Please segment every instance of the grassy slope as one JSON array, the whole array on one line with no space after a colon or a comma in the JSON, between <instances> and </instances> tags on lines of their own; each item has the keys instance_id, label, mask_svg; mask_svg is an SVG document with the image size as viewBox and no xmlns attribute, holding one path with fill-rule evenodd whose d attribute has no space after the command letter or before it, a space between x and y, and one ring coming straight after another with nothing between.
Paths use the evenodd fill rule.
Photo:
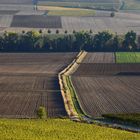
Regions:
<instances>
[{"instance_id":1,"label":"grassy slope","mask_svg":"<svg viewBox=\"0 0 140 140\"><path fill-rule=\"evenodd\" d=\"M0 139L3 140L13 140L11 139L18 140L16 139L25 140L139 140L140 138L140 134L133 133L120 130L103 127L87 124L76 123L69 120L55 119L51 119L46 121L36 120L2 120L1 118L0 123Z\"/></svg>"},{"instance_id":2,"label":"grassy slope","mask_svg":"<svg viewBox=\"0 0 140 140\"><path fill-rule=\"evenodd\" d=\"M47 15L56 16L94 16L95 15L95 11L93 10L86 9L76 8L66 8L62 7L48 6L39 6L39 10L47 10L48 11Z\"/></svg>"},{"instance_id":3,"label":"grassy slope","mask_svg":"<svg viewBox=\"0 0 140 140\"><path fill-rule=\"evenodd\" d=\"M116 62L119 63L140 63L140 53L138 52L118 52L120 53L116 53Z\"/></svg>"}]
</instances>

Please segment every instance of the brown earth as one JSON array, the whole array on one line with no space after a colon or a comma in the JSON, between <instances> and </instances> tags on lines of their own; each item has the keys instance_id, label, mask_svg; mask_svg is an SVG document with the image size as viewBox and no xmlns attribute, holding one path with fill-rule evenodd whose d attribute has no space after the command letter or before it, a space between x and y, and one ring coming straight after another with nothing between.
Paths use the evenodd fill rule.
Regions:
<instances>
[{"instance_id":1,"label":"brown earth","mask_svg":"<svg viewBox=\"0 0 140 140\"><path fill-rule=\"evenodd\" d=\"M87 76L100 75L119 75L120 73L124 73L125 76L125 73L136 73L140 72L140 64L115 64L99 63L91 64L85 63L87 64L80 64L79 68L78 69L73 75Z\"/></svg>"},{"instance_id":2,"label":"brown earth","mask_svg":"<svg viewBox=\"0 0 140 140\"><path fill-rule=\"evenodd\" d=\"M78 98L83 110L89 115L93 117L101 117L103 113L104 114L108 114L127 113L140 113L140 64L116 64L112 61L114 61L114 56L113 58L111 54L97 53L99 54L93 53L89 53L85 59L79 66L76 72L71 75L72 79L72 82L75 88ZM108 58L110 59L105 59Z\"/></svg>"},{"instance_id":3,"label":"brown earth","mask_svg":"<svg viewBox=\"0 0 140 140\"><path fill-rule=\"evenodd\" d=\"M97 53L88 53L86 57L82 63L115 63L115 57L114 53L109 53L105 52L107 53L99 52Z\"/></svg>"},{"instance_id":4,"label":"brown earth","mask_svg":"<svg viewBox=\"0 0 140 140\"><path fill-rule=\"evenodd\" d=\"M83 109L87 114L93 117L101 117L103 113L104 114L121 113L139 113L140 111L140 77L136 76L126 77L128 76L104 76L86 77L72 76L72 81L77 92L77 94Z\"/></svg>"},{"instance_id":5,"label":"brown earth","mask_svg":"<svg viewBox=\"0 0 140 140\"><path fill-rule=\"evenodd\" d=\"M45 107L49 117L53 117L66 116L66 112L64 106L63 100L62 98L58 81L58 75L57 77L58 72L59 72L71 62L76 55L76 53L27 53L29 54L24 53L20 53L16 54L12 53L3 53L5 54L0 54L0 117L15 118L35 118L37 117L36 112L40 105Z\"/></svg>"}]
</instances>

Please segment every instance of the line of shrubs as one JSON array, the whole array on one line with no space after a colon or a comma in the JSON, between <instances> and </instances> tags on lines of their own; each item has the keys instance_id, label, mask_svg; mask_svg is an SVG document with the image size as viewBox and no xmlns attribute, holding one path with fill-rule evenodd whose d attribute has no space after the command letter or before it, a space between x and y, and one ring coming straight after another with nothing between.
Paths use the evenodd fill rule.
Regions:
<instances>
[{"instance_id":1,"label":"line of shrubs","mask_svg":"<svg viewBox=\"0 0 140 140\"><path fill-rule=\"evenodd\" d=\"M116 33L112 33L108 31L106 31L98 32L97 34L93 34L91 29L89 32L80 31L82 32L75 32L75 31L71 34L70 34L66 31L65 30L65 34L60 34L58 29L56 34L51 34L51 31L46 34L44 34L41 30L39 31L30 31L26 32L24 31L21 33L9 32L5 32L1 35L0 36L0 52L77 52L82 50L89 51L102 51L107 52L128 51L140 51L140 36L137 35L134 31L130 31L123 35L119 35Z\"/></svg>"}]
</instances>

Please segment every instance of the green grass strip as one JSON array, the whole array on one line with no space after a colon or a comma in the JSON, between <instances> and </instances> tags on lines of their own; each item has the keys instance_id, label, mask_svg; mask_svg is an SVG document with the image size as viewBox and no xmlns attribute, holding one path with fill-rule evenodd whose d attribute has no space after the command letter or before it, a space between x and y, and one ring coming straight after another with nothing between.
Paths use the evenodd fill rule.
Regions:
<instances>
[{"instance_id":1,"label":"green grass strip","mask_svg":"<svg viewBox=\"0 0 140 140\"><path fill-rule=\"evenodd\" d=\"M140 63L140 52L118 52L114 55L116 55L116 63Z\"/></svg>"},{"instance_id":2,"label":"green grass strip","mask_svg":"<svg viewBox=\"0 0 140 140\"><path fill-rule=\"evenodd\" d=\"M71 80L71 76L67 76L66 78L68 86L70 90L71 95L74 105L75 108L80 117L85 116L92 118L92 117L87 114L86 113L82 108L81 104L80 106L80 101L79 100L75 89L73 85Z\"/></svg>"}]
</instances>

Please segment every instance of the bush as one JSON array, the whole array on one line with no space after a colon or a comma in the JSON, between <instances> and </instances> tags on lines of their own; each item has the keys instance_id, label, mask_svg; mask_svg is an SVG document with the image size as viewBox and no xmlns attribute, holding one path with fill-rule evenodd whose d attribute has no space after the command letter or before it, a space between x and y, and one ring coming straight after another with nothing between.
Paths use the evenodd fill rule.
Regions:
<instances>
[{"instance_id":1,"label":"bush","mask_svg":"<svg viewBox=\"0 0 140 140\"><path fill-rule=\"evenodd\" d=\"M51 32L51 30L48 30L48 34L52 33Z\"/></svg>"},{"instance_id":2,"label":"bush","mask_svg":"<svg viewBox=\"0 0 140 140\"><path fill-rule=\"evenodd\" d=\"M111 12L110 16L113 17L115 16L115 12Z\"/></svg>"},{"instance_id":3,"label":"bush","mask_svg":"<svg viewBox=\"0 0 140 140\"><path fill-rule=\"evenodd\" d=\"M40 106L38 110L37 109L37 114L38 118L42 119L46 119L47 115L45 108L46 107Z\"/></svg>"}]
</instances>

